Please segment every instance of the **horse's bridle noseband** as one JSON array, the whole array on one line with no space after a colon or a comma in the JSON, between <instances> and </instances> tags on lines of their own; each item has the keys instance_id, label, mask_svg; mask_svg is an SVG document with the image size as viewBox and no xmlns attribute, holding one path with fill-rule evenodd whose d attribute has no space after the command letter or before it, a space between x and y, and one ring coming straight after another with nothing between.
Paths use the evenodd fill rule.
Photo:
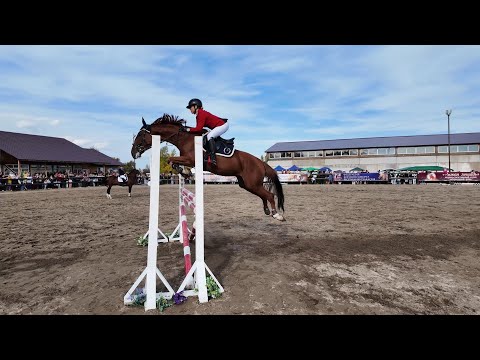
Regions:
<instances>
[{"instance_id":1,"label":"horse's bridle noseband","mask_svg":"<svg viewBox=\"0 0 480 360\"><path fill-rule=\"evenodd\" d=\"M145 138L146 133L150 134L151 136L151 131L145 128L143 128L141 129L142 133L142 136L141 143L136 145L137 152L139 152L141 154L147 150ZM177 143L178 141L178 137L180 133L180 129L184 126L180 127L179 127L177 132L172 134L169 136L165 138L162 138L161 141L162 142L169 140L171 138L176 135L177 137Z\"/></svg>"},{"instance_id":2,"label":"horse's bridle noseband","mask_svg":"<svg viewBox=\"0 0 480 360\"><path fill-rule=\"evenodd\" d=\"M140 144L135 145L136 150L141 154L143 154L147 149L145 145L146 145L145 137L145 133L149 133L151 132L144 128L142 128L141 131L143 130L142 135L142 139Z\"/></svg>"}]
</instances>

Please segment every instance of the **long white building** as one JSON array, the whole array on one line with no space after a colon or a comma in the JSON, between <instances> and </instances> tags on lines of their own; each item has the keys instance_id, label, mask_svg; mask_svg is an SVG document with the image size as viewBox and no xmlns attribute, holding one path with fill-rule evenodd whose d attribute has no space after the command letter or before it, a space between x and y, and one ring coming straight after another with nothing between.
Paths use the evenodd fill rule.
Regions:
<instances>
[{"instance_id":1,"label":"long white building","mask_svg":"<svg viewBox=\"0 0 480 360\"><path fill-rule=\"evenodd\" d=\"M279 165L285 168L295 165L299 167L328 167L334 170L340 170L347 171L353 168L358 167L373 172L386 169L398 169L411 166L429 165L440 166L447 168L449 163L448 134L439 134L437 135L425 135L363 138L313 141L281 142L275 144L266 150L266 155L269 165L273 167ZM450 160L452 171L480 171L480 133L459 133L450 135Z\"/></svg>"}]
</instances>

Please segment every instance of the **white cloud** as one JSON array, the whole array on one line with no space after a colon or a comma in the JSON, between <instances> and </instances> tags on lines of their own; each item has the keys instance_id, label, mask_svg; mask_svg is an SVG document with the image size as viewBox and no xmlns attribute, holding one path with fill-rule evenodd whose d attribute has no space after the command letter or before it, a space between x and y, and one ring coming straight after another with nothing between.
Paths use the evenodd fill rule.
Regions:
<instances>
[{"instance_id":1,"label":"white cloud","mask_svg":"<svg viewBox=\"0 0 480 360\"><path fill-rule=\"evenodd\" d=\"M67 135L66 136L62 136L62 137L71 142L81 147L88 147L91 142L91 141L87 139L75 138L71 136Z\"/></svg>"},{"instance_id":2,"label":"white cloud","mask_svg":"<svg viewBox=\"0 0 480 360\"><path fill-rule=\"evenodd\" d=\"M110 144L107 142L95 142L94 144L93 142L93 147L98 150L100 150L108 148Z\"/></svg>"},{"instance_id":3,"label":"white cloud","mask_svg":"<svg viewBox=\"0 0 480 360\"><path fill-rule=\"evenodd\" d=\"M36 124L32 121L26 120L19 120L16 125L19 128L29 128L34 126Z\"/></svg>"}]
</instances>

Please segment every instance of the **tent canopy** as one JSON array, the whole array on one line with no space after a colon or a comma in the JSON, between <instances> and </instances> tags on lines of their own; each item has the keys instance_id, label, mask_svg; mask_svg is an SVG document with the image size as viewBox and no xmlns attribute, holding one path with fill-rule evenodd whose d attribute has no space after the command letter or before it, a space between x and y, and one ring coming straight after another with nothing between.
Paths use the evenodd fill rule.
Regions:
<instances>
[{"instance_id":1,"label":"tent canopy","mask_svg":"<svg viewBox=\"0 0 480 360\"><path fill-rule=\"evenodd\" d=\"M286 170L286 169L279 165L278 165L273 169L276 171L282 171Z\"/></svg>"},{"instance_id":2,"label":"tent canopy","mask_svg":"<svg viewBox=\"0 0 480 360\"><path fill-rule=\"evenodd\" d=\"M332 169L328 167L323 167L318 170L322 171L332 171Z\"/></svg>"},{"instance_id":3,"label":"tent canopy","mask_svg":"<svg viewBox=\"0 0 480 360\"><path fill-rule=\"evenodd\" d=\"M292 171L296 171L303 170L295 165L292 165L291 167L286 170Z\"/></svg>"},{"instance_id":4,"label":"tent canopy","mask_svg":"<svg viewBox=\"0 0 480 360\"><path fill-rule=\"evenodd\" d=\"M412 167L407 167L399 169L401 171L442 171L446 168L439 166L410 166Z\"/></svg>"},{"instance_id":5,"label":"tent canopy","mask_svg":"<svg viewBox=\"0 0 480 360\"><path fill-rule=\"evenodd\" d=\"M314 171L318 169L314 167L306 167L308 168L303 168L303 170L310 171Z\"/></svg>"},{"instance_id":6,"label":"tent canopy","mask_svg":"<svg viewBox=\"0 0 480 360\"><path fill-rule=\"evenodd\" d=\"M353 172L360 172L365 170L359 167L354 167L356 168L352 168L352 169L348 171Z\"/></svg>"}]
</instances>

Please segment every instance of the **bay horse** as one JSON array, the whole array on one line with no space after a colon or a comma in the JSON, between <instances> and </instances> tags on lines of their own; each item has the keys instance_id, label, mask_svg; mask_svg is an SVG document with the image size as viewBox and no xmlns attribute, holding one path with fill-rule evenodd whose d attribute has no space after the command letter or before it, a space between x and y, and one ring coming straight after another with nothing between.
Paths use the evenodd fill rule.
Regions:
<instances>
[{"instance_id":1,"label":"bay horse","mask_svg":"<svg viewBox=\"0 0 480 360\"><path fill-rule=\"evenodd\" d=\"M107 191L107 198L112 199L111 194L110 196L110 191L113 185L126 186L128 186L128 197L131 197L131 190L133 185L137 183L137 175L140 175L140 171L138 169L134 169L128 173L127 174L128 181L126 182L118 182L118 178L116 175L112 174L108 176L106 182L106 186L108 186Z\"/></svg>"},{"instance_id":2,"label":"bay horse","mask_svg":"<svg viewBox=\"0 0 480 360\"><path fill-rule=\"evenodd\" d=\"M204 163L204 169L218 175L225 176L236 176L240 187L261 198L263 203L263 208L266 215L272 215L276 220L285 221L284 217L277 212L274 195L277 195L278 208L284 211L284 196L282 186L276 172L266 163L249 153L235 149L232 157L217 156L217 166L212 166L210 162ZM149 125L148 126L142 117L142 126L133 142L131 152L133 158L138 159L147 150L151 148L152 142L152 135L161 135L161 142L165 141L177 147L180 152L180 156L170 157L168 160L172 167L183 175L188 177L191 173L185 173L178 166L195 167L194 138L207 132L204 128L201 133L186 132L185 120L169 114L165 114ZM267 182L264 186L264 178L267 178ZM267 200L271 207L270 213Z\"/></svg>"}]
</instances>

